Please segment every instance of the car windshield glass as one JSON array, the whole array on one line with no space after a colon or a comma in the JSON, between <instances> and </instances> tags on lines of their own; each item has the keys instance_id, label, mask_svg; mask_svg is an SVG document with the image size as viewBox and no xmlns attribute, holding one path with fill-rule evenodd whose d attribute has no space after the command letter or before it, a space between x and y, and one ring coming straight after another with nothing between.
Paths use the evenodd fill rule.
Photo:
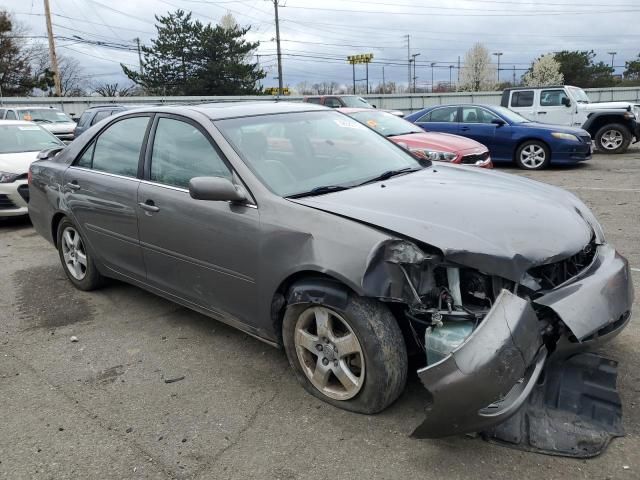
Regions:
<instances>
[{"instance_id":1,"label":"car windshield glass","mask_svg":"<svg viewBox=\"0 0 640 480\"><path fill-rule=\"evenodd\" d=\"M511 123L530 123L530 120L511 110L507 108L499 106L492 107L493 111L498 114Z\"/></svg>"},{"instance_id":2,"label":"car windshield glass","mask_svg":"<svg viewBox=\"0 0 640 480\"><path fill-rule=\"evenodd\" d=\"M409 153L353 119L334 111L320 111L256 116L216 121L216 125L249 167L271 191L282 196L298 195L314 191L311 195L327 193L343 187L354 187L388 172L402 170L399 174L409 174L412 170L421 168L429 162L421 163Z\"/></svg>"},{"instance_id":3,"label":"car windshield glass","mask_svg":"<svg viewBox=\"0 0 640 480\"><path fill-rule=\"evenodd\" d=\"M24 152L38 151L58 145L65 145L53 135L36 125L0 125L0 154Z\"/></svg>"},{"instance_id":4,"label":"car windshield glass","mask_svg":"<svg viewBox=\"0 0 640 480\"><path fill-rule=\"evenodd\" d=\"M568 89L574 98L578 103L590 103L589 97L583 89L575 87L568 87Z\"/></svg>"},{"instance_id":5,"label":"car windshield glass","mask_svg":"<svg viewBox=\"0 0 640 480\"><path fill-rule=\"evenodd\" d=\"M376 111L367 111L365 112L356 112L348 114L353 118L377 131L381 134L389 137L413 133L424 133L422 129L409 122L389 113Z\"/></svg>"},{"instance_id":6,"label":"car windshield glass","mask_svg":"<svg viewBox=\"0 0 640 480\"><path fill-rule=\"evenodd\" d=\"M341 99L346 107L355 108L372 108L374 107L364 99L360 97L354 96L342 96Z\"/></svg>"},{"instance_id":7,"label":"car windshield glass","mask_svg":"<svg viewBox=\"0 0 640 480\"><path fill-rule=\"evenodd\" d=\"M26 110L18 110L19 120L24 120L45 123L65 123L72 122L71 118L61 111L54 109L30 109Z\"/></svg>"}]
</instances>

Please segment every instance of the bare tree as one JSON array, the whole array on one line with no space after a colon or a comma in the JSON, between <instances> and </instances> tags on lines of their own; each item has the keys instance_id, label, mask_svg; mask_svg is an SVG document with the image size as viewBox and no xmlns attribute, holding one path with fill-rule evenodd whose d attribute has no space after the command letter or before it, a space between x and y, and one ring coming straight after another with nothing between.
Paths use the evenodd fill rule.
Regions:
<instances>
[{"instance_id":1,"label":"bare tree","mask_svg":"<svg viewBox=\"0 0 640 480\"><path fill-rule=\"evenodd\" d=\"M125 86L121 87L118 83L105 83L103 84L94 86L93 91L99 95L105 97L119 97L134 96L135 85Z\"/></svg>"},{"instance_id":2,"label":"bare tree","mask_svg":"<svg viewBox=\"0 0 640 480\"><path fill-rule=\"evenodd\" d=\"M58 67L60 78L62 96L71 97L85 95L88 84L86 75L79 61L76 58L58 54ZM34 55L33 68L36 77L42 77L47 75L51 71L48 51L44 46L40 45ZM44 88L48 95L53 95L53 85L51 84Z\"/></svg>"},{"instance_id":3,"label":"bare tree","mask_svg":"<svg viewBox=\"0 0 640 480\"><path fill-rule=\"evenodd\" d=\"M490 90L494 88L495 84L496 70L491 64L489 51L481 43L477 43L465 54L465 58L461 73L461 89L467 91L473 91Z\"/></svg>"},{"instance_id":4,"label":"bare tree","mask_svg":"<svg viewBox=\"0 0 640 480\"><path fill-rule=\"evenodd\" d=\"M523 85L528 86L536 87L538 86L561 85L564 83L564 77L560 70L560 63L555 59L555 55L550 53L551 54L546 54L537 59L530 70L523 77Z\"/></svg>"}]
</instances>

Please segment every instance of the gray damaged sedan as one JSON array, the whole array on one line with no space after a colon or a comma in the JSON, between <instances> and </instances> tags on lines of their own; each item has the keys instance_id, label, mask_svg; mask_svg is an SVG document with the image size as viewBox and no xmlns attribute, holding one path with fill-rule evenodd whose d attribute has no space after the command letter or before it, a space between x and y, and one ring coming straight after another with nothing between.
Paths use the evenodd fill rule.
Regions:
<instances>
[{"instance_id":1,"label":"gray damaged sedan","mask_svg":"<svg viewBox=\"0 0 640 480\"><path fill-rule=\"evenodd\" d=\"M309 393L335 406L364 414L380 412L396 400L405 388L411 357L424 388L427 416L415 435L428 438L482 430L505 421L525 403L551 359L609 341L628 324L633 294L627 261L608 244L596 219L580 200L563 190L511 175L420 160L370 129L340 113L312 105L265 102L153 108L128 112L102 121L65 149L45 152L31 167L29 213L37 231L56 246L68 280L81 290L96 289L108 277L128 282L236 327L271 344L283 346L295 375Z\"/></svg>"}]
</instances>

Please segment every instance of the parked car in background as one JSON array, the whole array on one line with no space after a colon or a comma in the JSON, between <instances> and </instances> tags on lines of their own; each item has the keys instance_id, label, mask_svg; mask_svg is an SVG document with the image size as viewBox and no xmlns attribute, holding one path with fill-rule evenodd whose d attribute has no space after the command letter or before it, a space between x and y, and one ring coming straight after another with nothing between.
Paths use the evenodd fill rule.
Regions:
<instances>
[{"instance_id":1,"label":"parked car in background","mask_svg":"<svg viewBox=\"0 0 640 480\"><path fill-rule=\"evenodd\" d=\"M29 165L36 160L38 153L42 150L60 146L65 147L63 143L48 131L33 123L15 120L0 120L0 217L27 215L27 203L29 199L28 178Z\"/></svg>"},{"instance_id":2,"label":"parked car in background","mask_svg":"<svg viewBox=\"0 0 640 480\"><path fill-rule=\"evenodd\" d=\"M462 105L447 105L431 107L409 115L405 118L427 131L443 132L460 135L473 139L487 146L493 162L513 162L521 168L529 170L541 170L552 164L572 164L590 159L592 155L592 141L589 132L579 128L544 124L533 122L506 108L498 106L466 104Z\"/></svg>"},{"instance_id":3,"label":"parked car in background","mask_svg":"<svg viewBox=\"0 0 640 480\"><path fill-rule=\"evenodd\" d=\"M640 142L640 103L624 102L591 102L585 91L580 88L572 86L550 86L548 87L519 87L507 89L502 94L501 105L510 109L533 121L552 124L580 127L590 133L599 151L613 154L625 152L632 141Z\"/></svg>"},{"instance_id":4,"label":"parked car in background","mask_svg":"<svg viewBox=\"0 0 640 480\"><path fill-rule=\"evenodd\" d=\"M131 107L115 104L109 105L100 105L91 107L84 111L78 121L74 133L75 137L77 137L92 126L107 117L125 111Z\"/></svg>"},{"instance_id":5,"label":"parked car in background","mask_svg":"<svg viewBox=\"0 0 640 480\"><path fill-rule=\"evenodd\" d=\"M355 95L320 95L318 96L307 96L303 98L303 102L312 103L326 106L332 108L340 108L344 107L355 108L365 108L372 109L377 108L376 106L371 104L363 98ZM385 109L381 111L385 111L397 116L402 117L404 116L404 112L397 110L387 110Z\"/></svg>"},{"instance_id":6,"label":"parked car in background","mask_svg":"<svg viewBox=\"0 0 640 480\"><path fill-rule=\"evenodd\" d=\"M473 140L457 135L433 132L427 132L406 120L397 117L387 112L360 108L340 108L339 111L346 114L380 133L394 142L406 148L415 155L428 160L470 165L488 168L493 168L489 151L487 147Z\"/></svg>"},{"instance_id":7,"label":"parked car in background","mask_svg":"<svg viewBox=\"0 0 640 480\"><path fill-rule=\"evenodd\" d=\"M631 317L633 290L628 262L608 243L594 215L576 196L556 187L479 168L467 168L419 159L353 119L333 110L303 103L247 102L243 103L148 108L112 117L91 128L51 160L47 156L31 165L29 213L35 229L58 249L61 264L70 282L80 290L93 290L107 277L121 279L241 329L273 345L282 345L297 378L309 393L336 407L365 414L380 412L400 397L406 385L411 351L420 359L417 374L425 388L424 401L430 408L416 436L437 437L475 431L503 422L525 404L552 353L601 345L623 330ZM290 145L294 150L267 148L277 143Z\"/></svg>"},{"instance_id":8,"label":"parked car in background","mask_svg":"<svg viewBox=\"0 0 640 480\"><path fill-rule=\"evenodd\" d=\"M65 113L60 110L54 108L38 107L12 107L0 109L0 119L13 120L21 120L34 122L39 124L44 128L52 133L62 141L69 142L73 140L76 123Z\"/></svg>"}]
</instances>

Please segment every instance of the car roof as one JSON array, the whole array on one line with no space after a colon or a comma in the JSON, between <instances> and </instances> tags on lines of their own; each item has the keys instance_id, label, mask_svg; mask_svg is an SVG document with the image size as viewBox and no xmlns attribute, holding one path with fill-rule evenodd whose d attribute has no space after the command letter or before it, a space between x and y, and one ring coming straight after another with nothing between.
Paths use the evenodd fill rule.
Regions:
<instances>
[{"instance_id":1,"label":"car roof","mask_svg":"<svg viewBox=\"0 0 640 480\"><path fill-rule=\"evenodd\" d=\"M138 111L176 113L186 110L196 111L201 113L213 120L263 115L316 111L322 111L326 112L332 110L323 106L301 102L252 101L245 102L229 102L209 103L185 106L181 105L150 107L138 109Z\"/></svg>"},{"instance_id":2,"label":"car roof","mask_svg":"<svg viewBox=\"0 0 640 480\"><path fill-rule=\"evenodd\" d=\"M352 107L338 107L340 108L335 109L346 114L363 112L372 113L389 113L388 111L381 109L364 108Z\"/></svg>"},{"instance_id":3,"label":"car roof","mask_svg":"<svg viewBox=\"0 0 640 480\"><path fill-rule=\"evenodd\" d=\"M101 109L109 109L120 108L124 109L129 108L137 108L137 106L136 105L132 106L127 106L119 104L105 104L103 105L95 105L88 108L85 111Z\"/></svg>"},{"instance_id":4,"label":"car roof","mask_svg":"<svg viewBox=\"0 0 640 480\"><path fill-rule=\"evenodd\" d=\"M59 109L54 107L43 107L39 106L33 107L28 107L24 106L22 107L6 107L7 109L20 110L48 110L63 111Z\"/></svg>"},{"instance_id":5,"label":"car roof","mask_svg":"<svg viewBox=\"0 0 640 480\"><path fill-rule=\"evenodd\" d=\"M567 87L572 87L569 85L550 85L546 86L533 86L525 87L527 86L517 87L513 87L505 88L504 91L521 90L543 89L561 89Z\"/></svg>"}]
</instances>

